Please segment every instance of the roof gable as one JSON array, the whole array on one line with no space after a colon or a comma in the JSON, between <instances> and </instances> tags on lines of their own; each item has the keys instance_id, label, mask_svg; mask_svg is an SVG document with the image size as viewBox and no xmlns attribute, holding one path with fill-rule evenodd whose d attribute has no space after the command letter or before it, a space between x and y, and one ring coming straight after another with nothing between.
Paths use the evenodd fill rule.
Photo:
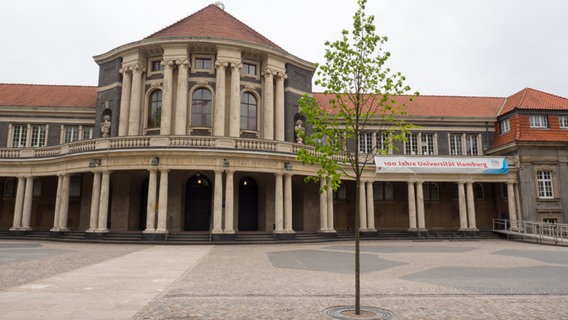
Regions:
<instances>
[{"instance_id":1,"label":"roof gable","mask_svg":"<svg viewBox=\"0 0 568 320\"><path fill-rule=\"evenodd\" d=\"M17 84L0 84L0 106L14 106L37 107L67 107L96 108L96 87L90 86L69 86L47 85Z\"/></svg>"},{"instance_id":2,"label":"roof gable","mask_svg":"<svg viewBox=\"0 0 568 320\"><path fill-rule=\"evenodd\" d=\"M533 89L530 88L526 88L510 96L499 113L499 115L503 115L516 109L517 110L568 110L568 99L558 96Z\"/></svg>"},{"instance_id":3,"label":"roof gable","mask_svg":"<svg viewBox=\"0 0 568 320\"><path fill-rule=\"evenodd\" d=\"M283 49L245 24L215 5L212 4L199 11L159 31L147 37L146 39L165 37L188 37L211 38L224 38L233 40L244 41L276 48L283 51Z\"/></svg>"}]
</instances>

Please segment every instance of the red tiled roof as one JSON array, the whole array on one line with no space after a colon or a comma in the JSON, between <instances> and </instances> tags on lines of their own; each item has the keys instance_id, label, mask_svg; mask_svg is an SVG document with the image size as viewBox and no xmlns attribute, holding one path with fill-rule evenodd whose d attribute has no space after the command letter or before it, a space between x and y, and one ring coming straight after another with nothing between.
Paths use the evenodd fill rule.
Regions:
<instances>
[{"instance_id":1,"label":"red tiled roof","mask_svg":"<svg viewBox=\"0 0 568 320\"><path fill-rule=\"evenodd\" d=\"M0 84L0 106L20 106L61 107L69 107L92 108L96 108L96 87L92 86L69 86L47 85L17 84Z\"/></svg>"},{"instance_id":2,"label":"red tiled roof","mask_svg":"<svg viewBox=\"0 0 568 320\"><path fill-rule=\"evenodd\" d=\"M405 110L408 116L446 117L464 117L469 118L484 117L496 117L506 98L482 97L437 96L416 96L413 101L409 102L410 96L403 96L394 97L399 104L406 103ZM329 112L333 111L328 101L334 96L321 93L314 93L314 97L323 108Z\"/></svg>"},{"instance_id":3,"label":"red tiled roof","mask_svg":"<svg viewBox=\"0 0 568 320\"><path fill-rule=\"evenodd\" d=\"M516 109L535 110L568 110L568 99L558 96L533 89L529 88L526 88L516 93L508 98L499 115L505 114Z\"/></svg>"},{"instance_id":4,"label":"red tiled roof","mask_svg":"<svg viewBox=\"0 0 568 320\"><path fill-rule=\"evenodd\" d=\"M215 5L212 4L199 11L159 31L147 37L146 39L162 37L188 37L211 38L222 38L249 42L273 47L283 51L284 50L245 24Z\"/></svg>"}]
</instances>

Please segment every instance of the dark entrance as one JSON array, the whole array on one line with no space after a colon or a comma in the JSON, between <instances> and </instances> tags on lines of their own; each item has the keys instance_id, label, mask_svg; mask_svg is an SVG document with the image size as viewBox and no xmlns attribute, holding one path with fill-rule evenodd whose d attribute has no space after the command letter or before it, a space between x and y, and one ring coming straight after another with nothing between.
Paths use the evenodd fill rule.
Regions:
<instances>
[{"instance_id":1,"label":"dark entrance","mask_svg":"<svg viewBox=\"0 0 568 320\"><path fill-rule=\"evenodd\" d=\"M210 180L198 173L189 179L186 185L185 221L184 226L187 231L207 231L210 229L211 213L211 205L212 193Z\"/></svg>"},{"instance_id":2,"label":"dark entrance","mask_svg":"<svg viewBox=\"0 0 568 320\"><path fill-rule=\"evenodd\" d=\"M254 231L258 230L258 187L256 181L249 177L243 177L239 183L238 215L238 225L239 231Z\"/></svg>"},{"instance_id":3,"label":"dark entrance","mask_svg":"<svg viewBox=\"0 0 568 320\"><path fill-rule=\"evenodd\" d=\"M148 196L149 180L145 179L142 183L140 195L140 202L139 217L138 226L137 230L142 230L142 231L146 229L147 211Z\"/></svg>"}]
</instances>

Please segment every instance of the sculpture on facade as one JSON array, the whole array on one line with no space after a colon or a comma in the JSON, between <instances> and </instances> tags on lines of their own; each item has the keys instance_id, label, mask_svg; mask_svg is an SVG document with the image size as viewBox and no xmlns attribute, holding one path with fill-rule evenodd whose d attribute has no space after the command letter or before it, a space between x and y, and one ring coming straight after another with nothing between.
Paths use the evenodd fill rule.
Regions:
<instances>
[{"instance_id":1,"label":"sculpture on facade","mask_svg":"<svg viewBox=\"0 0 568 320\"><path fill-rule=\"evenodd\" d=\"M104 138L106 138L110 137L111 121L110 122L111 117L109 115L105 115L103 118L103 122L101 122L100 127L101 132L101 136Z\"/></svg>"},{"instance_id":2,"label":"sculpture on facade","mask_svg":"<svg viewBox=\"0 0 568 320\"><path fill-rule=\"evenodd\" d=\"M304 129L302 125L302 120L298 119L296 122L295 130L296 136L296 142L299 143L303 143L303 139Z\"/></svg>"}]
</instances>

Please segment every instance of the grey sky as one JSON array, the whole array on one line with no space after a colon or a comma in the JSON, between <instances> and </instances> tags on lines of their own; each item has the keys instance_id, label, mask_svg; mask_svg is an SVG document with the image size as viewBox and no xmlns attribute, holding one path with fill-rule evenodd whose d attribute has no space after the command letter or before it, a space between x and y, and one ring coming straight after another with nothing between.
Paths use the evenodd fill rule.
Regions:
<instances>
[{"instance_id":1,"label":"grey sky","mask_svg":"<svg viewBox=\"0 0 568 320\"><path fill-rule=\"evenodd\" d=\"M508 96L526 87L568 97L568 17L568 0L478 0L474 1L438 0L369 0L367 13L375 15L379 34L390 37L386 47L392 54L389 67L405 74L412 89L431 95ZM104 0L90 1L68 0L3 0L0 12L0 83L23 83L81 85L97 85L98 69L92 57L124 44L139 40L205 7L215 0L127 0ZM314 62L322 62L325 41L338 39L341 29L350 29L356 6L356 0L224 0L226 11L296 56Z\"/></svg>"}]
</instances>

